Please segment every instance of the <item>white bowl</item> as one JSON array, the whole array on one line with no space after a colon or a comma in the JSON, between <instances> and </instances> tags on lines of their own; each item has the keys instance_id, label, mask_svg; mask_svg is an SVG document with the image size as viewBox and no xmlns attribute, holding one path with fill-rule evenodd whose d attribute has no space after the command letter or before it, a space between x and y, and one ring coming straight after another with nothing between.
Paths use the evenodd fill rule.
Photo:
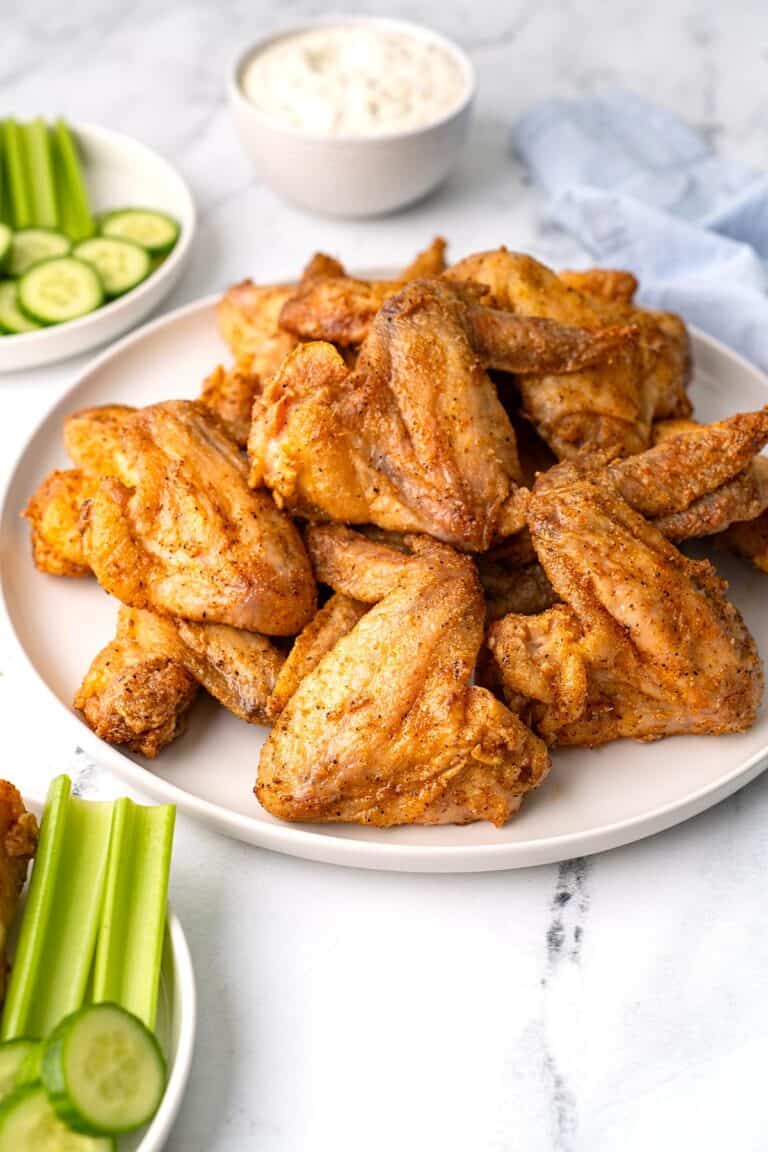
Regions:
<instances>
[{"instance_id":1,"label":"white bowl","mask_svg":"<svg viewBox=\"0 0 768 1152\"><path fill-rule=\"evenodd\" d=\"M303 207L325 214L343 216L368 216L386 213L423 197L444 181L459 159L466 137L475 93L474 69L468 57L455 43L422 26L405 21L362 17L338 17L304 23L258 41L240 55L231 71L228 84L230 104L241 141L260 175L277 193ZM242 86L243 70L254 55L279 39L326 24L344 25L361 23L425 39L442 47L458 61L465 77L466 93L461 103L441 118L419 128L385 135L328 137L299 132L272 119L247 99Z\"/></svg>"},{"instance_id":2,"label":"white bowl","mask_svg":"<svg viewBox=\"0 0 768 1152\"><path fill-rule=\"evenodd\" d=\"M169 906L161 972L156 1031L166 1056L168 1065L168 1081L163 1099L157 1112L147 1128L119 1139L117 1152L160 1152L169 1136L183 1097L191 1069L196 1027L196 991L193 968L187 942L180 922ZM25 797L25 805L40 819L44 805L38 798Z\"/></svg>"},{"instance_id":3,"label":"white bowl","mask_svg":"<svg viewBox=\"0 0 768 1152\"><path fill-rule=\"evenodd\" d=\"M80 353L114 338L140 322L171 291L187 261L195 229L195 208L189 188L178 172L158 154L139 142L116 132L89 125L75 125L74 131L81 150L84 176L93 210L98 211L135 205L166 212L177 220L180 226L179 239L166 260L139 286L94 312L76 320L24 334L0 337L0 373L42 365Z\"/></svg>"}]
</instances>

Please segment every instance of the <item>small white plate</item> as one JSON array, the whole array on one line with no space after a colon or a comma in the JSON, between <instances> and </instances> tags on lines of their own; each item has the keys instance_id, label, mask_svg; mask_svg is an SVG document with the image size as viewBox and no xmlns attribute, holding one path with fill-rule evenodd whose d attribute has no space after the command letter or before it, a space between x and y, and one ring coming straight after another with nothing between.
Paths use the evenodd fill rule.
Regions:
<instances>
[{"instance_id":1,"label":"small white plate","mask_svg":"<svg viewBox=\"0 0 768 1152\"><path fill-rule=\"evenodd\" d=\"M118 1141L118 1152L158 1152L165 1145L183 1098L191 1067L196 1026L196 993L193 968L187 942L179 920L169 907L160 982L156 1031L168 1064L168 1085L159 1109L148 1128L131 1135L123 1137ZM44 805L40 799L25 797L26 807L40 819ZM21 911L26 893L22 897Z\"/></svg>"},{"instance_id":2,"label":"small white plate","mask_svg":"<svg viewBox=\"0 0 768 1152\"><path fill-rule=\"evenodd\" d=\"M179 173L157 153L130 137L97 126L75 125L74 131L81 150L84 175L92 208L96 212L114 208L137 206L166 212L177 220L180 226L179 239L166 260L139 286L89 315L70 322L19 335L0 336L0 373L40 366L83 352L118 336L144 319L172 289L188 259L195 230L195 208L189 188Z\"/></svg>"},{"instance_id":3,"label":"small white plate","mask_svg":"<svg viewBox=\"0 0 768 1152\"><path fill-rule=\"evenodd\" d=\"M205 698L194 705L188 731L151 763L101 742L71 709L71 699L94 655L114 634L117 605L90 580L70 580L42 575L32 566L27 525L18 518L28 498L49 470L70 466L62 446L61 425L68 412L110 401L144 405L173 397L194 397L212 366L230 358L215 329L214 296L159 319L124 340L97 359L44 418L21 453L0 510L0 584L9 636L7 651L15 649L48 706L71 719L73 740L144 793L171 802L223 833L267 848L312 859L360 867L421 871L479 871L540 864L604 850L645 837L699 813L747 783L763 769L768 748L768 714L764 707L750 732L720 737L677 737L646 745L624 740L598 749L556 749L553 770L542 787L525 799L520 813L499 830L484 822L468 826L408 827L387 830L351 825L291 825L276 820L262 809L251 792L266 729L248 725ZM707 421L768 402L768 381L758 370L710 338L694 332L696 371L692 392L698 418ZM745 616L763 654L768 654L768 616L764 606L768 577L735 558L716 555L717 566L730 581L732 598Z\"/></svg>"}]
</instances>

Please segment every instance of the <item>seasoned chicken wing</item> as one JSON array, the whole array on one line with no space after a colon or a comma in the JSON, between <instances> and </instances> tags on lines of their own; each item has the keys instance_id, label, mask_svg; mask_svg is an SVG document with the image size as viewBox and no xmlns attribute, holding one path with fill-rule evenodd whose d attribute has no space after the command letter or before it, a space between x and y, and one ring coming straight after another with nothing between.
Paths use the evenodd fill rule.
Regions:
<instances>
[{"instance_id":1,"label":"seasoned chicken wing","mask_svg":"<svg viewBox=\"0 0 768 1152\"><path fill-rule=\"evenodd\" d=\"M119 450L115 456L116 476L101 479L92 498L83 506L83 553L102 586L126 604L200 622L213 622L271 635L293 635L310 619L315 609L315 587L309 561L297 530L265 491L253 492L247 487L247 464L221 423L201 404L188 401L169 401L140 410L123 426Z\"/></svg>"},{"instance_id":2,"label":"seasoned chicken wing","mask_svg":"<svg viewBox=\"0 0 768 1152\"><path fill-rule=\"evenodd\" d=\"M496 536L508 535L522 526L526 498L517 485L519 470L513 430L482 363L513 371L531 371L538 365L568 371L610 356L633 337L626 329L589 332L482 308L474 288L441 280L414 281L386 302L377 314L353 372L348 372L339 354L329 344L309 344L294 351L254 405L254 418L248 445L252 486L267 485L281 506L308 518L372 524L397 531L420 530L467 550L485 550Z\"/></svg>"},{"instance_id":3,"label":"seasoned chicken wing","mask_svg":"<svg viewBox=\"0 0 768 1152\"><path fill-rule=\"evenodd\" d=\"M498 664L506 698L549 742L594 746L622 736L648 740L678 733L721 733L745 730L753 723L763 688L762 668L755 644L735 607L725 599L725 585L708 562L690 561L623 500L610 480L604 475L575 480L572 484L533 493L528 516L533 545L556 594L565 602L538 616L508 615L491 626L488 644Z\"/></svg>"},{"instance_id":4,"label":"seasoned chicken wing","mask_svg":"<svg viewBox=\"0 0 768 1152\"><path fill-rule=\"evenodd\" d=\"M480 586L472 560L435 541L415 540L416 557L406 565L388 595L361 617L300 683L287 703L261 752L256 793L262 805L275 815L288 820L343 821L377 825L463 823L486 819L500 826L520 805L523 794L539 783L550 767L545 746L492 694L471 684L472 669L482 640L484 610Z\"/></svg>"},{"instance_id":5,"label":"seasoned chicken wing","mask_svg":"<svg viewBox=\"0 0 768 1152\"><path fill-rule=\"evenodd\" d=\"M285 657L266 636L220 624L198 623L175 618L171 623L180 644L179 655L184 668L215 698L234 714L249 723L264 724L268 718L267 706L276 686Z\"/></svg>"},{"instance_id":6,"label":"seasoned chicken wing","mask_svg":"<svg viewBox=\"0 0 768 1152\"><path fill-rule=\"evenodd\" d=\"M296 344L295 337L280 328L279 317L283 306L296 290L293 285L256 285L249 279L228 289L217 305L217 323L222 337L229 346L241 371L265 382L276 372L284 358Z\"/></svg>"},{"instance_id":7,"label":"seasoned chicken wing","mask_svg":"<svg viewBox=\"0 0 768 1152\"><path fill-rule=\"evenodd\" d=\"M51 472L40 485L22 513L32 524L32 546L34 563L41 572L61 576L85 576L91 571L84 557L79 522L82 503L92 495L96 486L96 480L77 469Z\"/></svg>"},{"instance_id":8,"label":"seasoned chicken wing","mask_svg":"<svg viewBox=\"0 0 768 1152\"><path fill-rule=\"evenodd\" d=\"M69 416L64 423L64 441L67 452L73 462L83 473L95 477L115 475L115 454L120 445L122 430L137 409L124 405L105 405L79 411Z\"/></svg>"},{"instance_id":9,"label":"seasoned chicken wing","mask_svg":"<svg viewBox=\"0 0 768 1152\"><path fill-rule=\"evenodd\" d=\"M677 317L638 309L614 294L577 289L533 258L503 249L469 256L445 273L451 279L475 281L490 291L498 307L522 316L541 317L587 329L631 322L638 330L638 342L626 345L610 364L601 364L565 378L560 374L526 375L518 381L525 412L559 458L569 457L586 447L616 450L627 456L649 445L652 420L691 412L685 390L690 373L690 353L685 327Z\"/></svg>"},{"instance_id":10,"label":"seasoned chicken wing","mask_svg":"<svg viewBox=\"0 0 768 1152\"><path fill-rule=\"evenodd\" d=\"M715 538L718 547L735 553L749 560L760 570L768 572L768 512L764 512L756 518L746 522L735 522L726 530Z\"/></svg>"},{"instance_id":11,"label":"seasoned chicken wing","mask_svg":"<svg viewBox=\"0 0 768 1152\"><path fill-rule=\"evenodd\" d=\"M122 606L119 612L116 636L94 659L74 699L74 705L97 736L111 744L122 745L152 759L183 730L187 711L197 692L197 682L184 666L173 624L162 617Z\"/></svg>"},{"instance_id":12,"label":"seasoned chicken wing","mask_svg":"<svg viewBox=\"0 0 768 1152\"><path fill-rule=\"evenodd\" d=\"M35 854L38 840L38 827L36 817L27 810L18 789L8 781L0 780L0 1004L4 1001L8 970L6 949L9 932L15 918L21 893L27 877L28 867Z\"/></svg>"},{"instance_id":13,"label":"seasoned chicken wing","mask_svg":"<svg viewBox=\"0 0 768 1152\"><path fill-rule=\"evenodd\" d=\"M250 426L254 399L261 389L261 379L258 375L237 366L228 369L219 364L204 381L199 400L222 420L235 441L242 448L246 447Z\"/></svg>"}]
</instances>

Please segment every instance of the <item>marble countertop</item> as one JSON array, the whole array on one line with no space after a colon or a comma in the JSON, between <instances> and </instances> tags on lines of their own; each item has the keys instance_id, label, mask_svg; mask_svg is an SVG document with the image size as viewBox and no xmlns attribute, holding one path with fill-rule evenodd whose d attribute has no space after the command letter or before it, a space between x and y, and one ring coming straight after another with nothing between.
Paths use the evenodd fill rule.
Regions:
<instances>
[{"instance_id":1,"label":"marble countertop","mask_svg":"<svg viewBox=\"0 0 768 1152\"><path fill-rule=\"evenodd\" d=\"M768 847L767 775L715 809L666 834L613 853L525 871L461 877L382 874L311 864L228 842L180 818L172 884L173 900L189 935L199 988L200 1027L192 1080L169 1149L173 1152L391 1152L606 1152L654 1149L755 1152L766 1147L762 1084L768 1020L768 927L764 894ZM538 99L618 82L671 105L732 156L768 167L768 9L762 0L669 0L664 4L593 0L414 0L396 13L432 24L465 44L477 65L480 85L476 125L462 168L438 194L407 212L374 222L325 221L293 210L257 183L239 149L225 102L224 70L238 48L273 27L320 12L313 0L290 0L279 9L265 0L146 0L57 4L33 0L0 13L3 105L19 116L53 112L123 130L159 149L188 176L200 209L200 235L190 267L167 309L250 274L258 279L291 274L317 246L363 266L405 261L432 233L446 234L456 255L502 242L566 262L569 247L541 221L539 199L508 151L511 118ZM11 668L0 683L5 774L38 791L57 771L71 771L87 795L111 794L122 787L77 751L54 719L39 714ZM82 364L69 363L0 379L0 477L29 428ZM361 0L335 10L393 13L381 0Z\"/></svg>"}]
</instances>

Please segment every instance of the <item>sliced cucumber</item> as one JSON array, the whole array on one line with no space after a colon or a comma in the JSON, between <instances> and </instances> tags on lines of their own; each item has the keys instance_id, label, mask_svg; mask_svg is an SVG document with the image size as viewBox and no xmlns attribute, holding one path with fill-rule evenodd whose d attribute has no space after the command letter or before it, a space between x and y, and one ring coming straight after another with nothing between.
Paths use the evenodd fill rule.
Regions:
<instances>
[{"instance_id":1,"label":"sliced cucumber","mask_svg":"<svg viewBox=\"0 0 768 1152\"><path fill-rule=\"evenodd\" d=\"M52 229L32 228L16 231L12 236L8 269L10 276L20 276L34 264L43 260L68 254L71 248L70 240L62 233Z\"/></svg>"},{"instance_id":2,"label":"sliced cucumber","mask_svg":"<svg viewBox=\"0 0 768 1152\"><path fill-rule=\"evenodd\" d=\"M68 1129L56 1115L42 1086L30 1086L17 1090L0 1105L0 1152L115 1152L116 1142L110 1137L94 1137L76 1133Z\"/></svg>"},{"instance_id":3,"label":"sliced cucumber","mask_svg":"<svg viewBox=\"0 0 768 1152\"><path fill-rule=\"evenodd\" d=\"M12 233L10 227L4 223L0 223L0 271L5 269L8 261L12 240Z\"/></svg>"},{"instance_id":4,"label":"sliced cucumber","mask_svg":"<svg viewBox=\"0 0 768 1152\"><path fill-rule=\"evenodd\" d=\"M18 1078L19 1070L31 1054L43 1047L39 1041L25 1038L20 1038L0 1044L0 1100L5 1099L18 1085Z\"/></svg>"},{"instance_id":5,"label":"sliced cucumber","mask_svg":"<svg viewBox=\"0 0 768 1152\"><path fill-rule=\"evenodd\" d=\"M30 1049L20 1064L16 1073L15 1084L16 1088L41 1082L42 1057L45 1044L41 1041L29 1041ZM18 1041L10 1041L9 1043L18 1043Z\"/></svg>"},{"instance_id":6,"label":"sliced cucumber","mask_svg":"<svg viewBox=\"0 0 768 1152\"><path fill-rule=\"evenodd\" d=\"M0 329L10 334L18 334L38 330L40 326L25 315L19 308L17 285L14 281L0 281Z\"/></svg>"},{"instance_id":7,"label":"sliced cucumber","mask_svg":"<svg viewBox=\"0 0 768 1152\"><path fill-rule=\"evenodd\" d=\"M109 297L116 297L134 288L148 276L151 270L151 257L146 249L131 241L106 237L96 237L84 241L76 246L73 253L74 256L92 265L98 273L106 293Z\"/></svg>"},{"instance_id":8,"label":"sliced cucumber","mask_svg":"<svg viewBox=\"0 0 768 1152\"><path fill-rule=\"evenodd\" d=\"M166 255L176 244L179 234L179 225L173 218L164 213L140 208L126 208L105 213L100 219L100 231L102 236L128 240L141 245L153 256Z\"/></svg>"},{"instance_id":9,"label":"sliced cucumber","mask_svg":"<svg viewBox=\"0 0 768 1152\"><path fill-rule=\"evenodd\" d=\"M53 324L71 320L90 313L102 305L104 298L104 291L99 277L91 265L70 256L66 256L38 262L20 278L18 291L18 301L22 311L32 319L43 324Z\"/></svg>"},{"instance_id":10,"label":"sliced cucumber","mask_svg":"<svg viewBox=\"0 0 768 1152\"><path fill-rule=\"evenodd\" d=\"M166 1064L157 1039L139 1019L118 1005L106 1003L87 1006L65 1018L52 1033L45 1045L42 1068L42 1080L56 1113L71 1128L90 1135L126 1133L140 1127L151 1119L160 1104L166 1085Z\"/></svg>"}]
</instances>

